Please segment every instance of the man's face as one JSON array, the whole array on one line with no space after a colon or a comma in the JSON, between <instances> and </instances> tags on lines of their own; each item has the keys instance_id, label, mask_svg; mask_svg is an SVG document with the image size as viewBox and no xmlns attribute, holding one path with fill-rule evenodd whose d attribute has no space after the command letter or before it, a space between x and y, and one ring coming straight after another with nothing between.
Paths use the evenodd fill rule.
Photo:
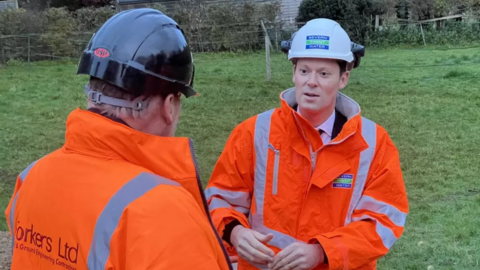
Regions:
<instances>
[{"instance_id":1,"label":"man's face","mask_svg":"<svg viewBox=\"0 0 480 270\"><path fill-rule=\"evenodd\" d=\"M337 92L345 87L348 81L349 73L348 71L340 75L340 68L336 60L332 59L316 59L304 58L302 59L298 59L294 67L293 77L293 81L295 85L296 99L298 106L302 109L302 113L313 114L317 114L327 110L334 110Z\"/></svg>"}]
</instances>

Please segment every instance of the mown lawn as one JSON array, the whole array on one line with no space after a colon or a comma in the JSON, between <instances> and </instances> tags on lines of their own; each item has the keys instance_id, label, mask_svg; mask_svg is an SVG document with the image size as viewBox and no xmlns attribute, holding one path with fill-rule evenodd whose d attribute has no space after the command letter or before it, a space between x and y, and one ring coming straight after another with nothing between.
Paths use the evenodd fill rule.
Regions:
<instances>
[{"instance_id":1,"label":"mown lawn","mask_svg":"<svg viewBox=\"0 0 480 270\"><path fill-rule=\"evenodd\" d=\"M411 208L404 235L386 257L381 259L378 269L427 269L430 265L437 269L480 269L480 50L476 48L451 50L368 50L360 68L352 73L350 85L343 91L361 104L364 115L382 125L387 129L399 149ZM16 176L31 162L62 145L65 119L71 110L85 105L83 90L87 78L75 75L75 63L49 63L0 69L0 208L5 209L11 194ZM241 121L255 114L279 105L278 95L283 90L292 86L291 65L282 54L272 55L272 81L266 82L264 53L248 54L196 54L195 61L197 68L195 85L201 96L185 100L178 135L191 137L194 141L200 164L202 180L206 182L230 132ZM6 222L2 219L0 230L7 230Z\"/></svg>"}]
</instances>

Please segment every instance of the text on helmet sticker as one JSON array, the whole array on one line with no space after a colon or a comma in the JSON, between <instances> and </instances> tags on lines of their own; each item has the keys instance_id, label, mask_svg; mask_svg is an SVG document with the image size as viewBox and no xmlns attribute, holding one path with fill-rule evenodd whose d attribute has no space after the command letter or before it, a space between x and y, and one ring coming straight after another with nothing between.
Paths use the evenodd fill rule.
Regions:
<instances>
[{"instance_id":1,"label":"text on helmet sticker","mask_svg":"<svg viewBox=\"0 0 480 270\"><path fill-rule=\"evenodd\" d=\"M96 48L94 52L95 56L99 57L100 58L106 58L110 56L110 53L107 49L103 48Z\"/></svg>"},{"instance_id":2,"label":"text on helmet sticker","mask_svg":"<svg viewBox=\"0 0 480 270\"><path fill-rule=\"evenodd\" d=\"M330 38L329 36L317 35L311 35L306 37L306 49L320 49L329 50L329 43Z\"/></svg>"}]
</instances>

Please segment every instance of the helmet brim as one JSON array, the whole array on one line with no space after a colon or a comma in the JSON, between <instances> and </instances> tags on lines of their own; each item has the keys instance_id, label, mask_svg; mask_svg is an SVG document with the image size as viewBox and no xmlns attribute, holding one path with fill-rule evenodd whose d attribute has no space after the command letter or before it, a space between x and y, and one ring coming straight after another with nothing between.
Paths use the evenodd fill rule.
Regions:
<instances>
[{"instance_id":1,"label":"helmet brim","mask_svg":"<svg viewBox=\"0 0 480 270\"><path fill-rule=\"evenodd\" d=\"M292 60L301 58L305 58L330 59L342 60L347 62L349 63L353 61L354 57L352 53L346 54L331 54L333 53L323 54L315 53L315 54L308 52L293 52L289 51L288 58L288 60Z\"/></svg>"}]
</instances>

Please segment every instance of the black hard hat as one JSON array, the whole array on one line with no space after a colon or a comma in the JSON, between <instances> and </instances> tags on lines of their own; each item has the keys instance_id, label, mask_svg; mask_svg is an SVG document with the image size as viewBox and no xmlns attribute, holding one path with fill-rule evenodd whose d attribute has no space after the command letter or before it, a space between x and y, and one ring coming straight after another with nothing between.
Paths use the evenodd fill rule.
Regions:
<instances>
[{"instance_id":1,"label":"black hard hat","mask_svg":"<svg viewBox=\"0 0 480 270\"><path fill-rule=\"evenodd\" d=\"M111 17L93 36L82 55L79 64L77 74L86 74L116 86L136 96L157 94L163 91L174 92L181 92L187 97L198 94L193 90L194 68L192 55L182 30L174 20L158 10L147 8L141 8L121 12Z\"/></svg>"}]
</instances>

